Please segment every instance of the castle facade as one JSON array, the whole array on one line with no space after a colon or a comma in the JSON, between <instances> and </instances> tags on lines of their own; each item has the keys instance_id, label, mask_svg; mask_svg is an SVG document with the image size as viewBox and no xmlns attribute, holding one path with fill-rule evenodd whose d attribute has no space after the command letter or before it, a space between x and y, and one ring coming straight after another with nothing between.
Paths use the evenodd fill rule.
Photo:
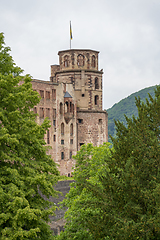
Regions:
<instances>
[{"instance_id":1,"label":"castle facade","mask_svg":"<svg viewBox=\"0 0 160 240\"><path fill-rule=\"evenodd\" d=\"M51 126L45 136L46 143L52 147L49 152L55 162L58 164L61 175L71 176L75 162L72 158L83 144L92 143L95 147L108 141L108 133L107 112L102 110L102 79L103 71L98 69L98 51L90 50L71 49L58 52L59 58L59 65L51 65L51 74L50 81L45 81L33 79L32 84L34 90L38 91L41 97L40 103L33 108L34 112L38 114L36 123L41 124L46 116L51 120Z\"/></svg>"}]
</instances>

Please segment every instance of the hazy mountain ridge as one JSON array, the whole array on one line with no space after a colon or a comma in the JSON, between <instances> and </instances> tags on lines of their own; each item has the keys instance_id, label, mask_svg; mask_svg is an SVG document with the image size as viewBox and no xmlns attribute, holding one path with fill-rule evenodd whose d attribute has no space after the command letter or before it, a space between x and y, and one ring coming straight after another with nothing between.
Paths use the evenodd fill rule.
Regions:
<instances>
[{"instance_id":1,"label":"hazy mountain ridge","mask_svg":"<svg viewBox=\"0 0 160 240\"><path fill-rule=\"evenodd\" d=\"M118 120L125 123L126 121L124 115L124 113L127 117L138 116L137 108L135 102L135 97L137 97L139 96L141 100L145 102L147 97L147 99L149 98L148 93L153 97L154 97L154 90L156 86L154 86L146 88L134 93L123 99L119 102L113 105L111 108L107 109L108 115L108 134L112 136L115 136L116 133L114 120ZM109 136L109 140L110 142L110 138Z\"/></svg>"}]
</instances>

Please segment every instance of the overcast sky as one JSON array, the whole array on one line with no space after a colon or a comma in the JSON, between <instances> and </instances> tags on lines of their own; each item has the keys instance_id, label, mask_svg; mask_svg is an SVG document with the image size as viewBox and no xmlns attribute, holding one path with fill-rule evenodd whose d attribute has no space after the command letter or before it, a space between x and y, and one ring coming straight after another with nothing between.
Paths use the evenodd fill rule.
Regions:
<instances>
[{"instance_id":1,"label":"overcast sky","mask_svg":"<svg viewBox=\"0 0 160 240\"><path fill-rule=\"evenodd\" d=\"M4 32L6 45L11 47L12 50L11 55L18 66L25 70L25 73L29 73L34 78L44 80L49 80L50 74L50 65L58 64L58 51L69 49L70 45L69 34L69 22L72 21L72 30L73 34L72 49L91 49L100 51L99 58L99 70L103 68L104 72L103 81L103 106L106 110L127 96L146 87L152 86L160 83L160 0L64 0L0 0L0 32Z\"/></svg>"}]
</instances>

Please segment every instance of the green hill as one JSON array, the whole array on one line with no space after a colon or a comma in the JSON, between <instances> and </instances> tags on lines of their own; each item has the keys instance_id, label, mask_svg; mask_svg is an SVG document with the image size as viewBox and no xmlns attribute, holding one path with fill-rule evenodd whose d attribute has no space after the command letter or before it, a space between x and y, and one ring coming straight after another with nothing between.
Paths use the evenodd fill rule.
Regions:
<instances>
[{"instance_id":1,"label":"green hill","mask_svg":"<svg viewBox=\"0 0 160 240\"><path fill-rule=\"evenodd\" d=\"M135 101L135 97L139 97L138 96L142 99L141 100L145 102L145 99L148 98L148 92L153 98L154 96L154 90L156 86L152 86L141 90L137 92L132 94L126 98L121 100L121 101L113 105L112 108L107 109L108 115L108 131L109 135L114 136L115 136L116 133L114 120L118 120L125 123L126 122L125 120L124 113L127 117L138 116L137 107L136 109ZM109 141L111 141L110 138L109 136Z\"/></svg>"}]
</instances>

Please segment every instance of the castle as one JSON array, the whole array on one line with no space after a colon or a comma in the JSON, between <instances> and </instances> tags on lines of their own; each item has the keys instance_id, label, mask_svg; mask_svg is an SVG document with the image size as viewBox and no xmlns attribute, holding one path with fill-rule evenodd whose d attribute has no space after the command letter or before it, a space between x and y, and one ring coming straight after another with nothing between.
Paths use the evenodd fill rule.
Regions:
<instances>
[{"instance_id":1,"label":"castle","mask_svg":"<svg viewBox=\"0 0 160 240\"><path fill-rule=\"evenodd\" d=\"M51 65L51 74L50 81L45 81L33 79L32 84L33 89L39 93L41 97L40 103L34 107L33 111L38 114L37 117L37 123L41 124L46 116L51 120L51 126L45 135L45 142L52 147L49 152L55 162L58 164L61 175L71 176L75 162L72 158L83 144L92 143L95 147L108 141L108 133L107 112L102 110L102 79L103 71L98 69L98 51L90 50L71 49L58 52L59 58L59 65Z\"/></svg>"}]
</instances>

